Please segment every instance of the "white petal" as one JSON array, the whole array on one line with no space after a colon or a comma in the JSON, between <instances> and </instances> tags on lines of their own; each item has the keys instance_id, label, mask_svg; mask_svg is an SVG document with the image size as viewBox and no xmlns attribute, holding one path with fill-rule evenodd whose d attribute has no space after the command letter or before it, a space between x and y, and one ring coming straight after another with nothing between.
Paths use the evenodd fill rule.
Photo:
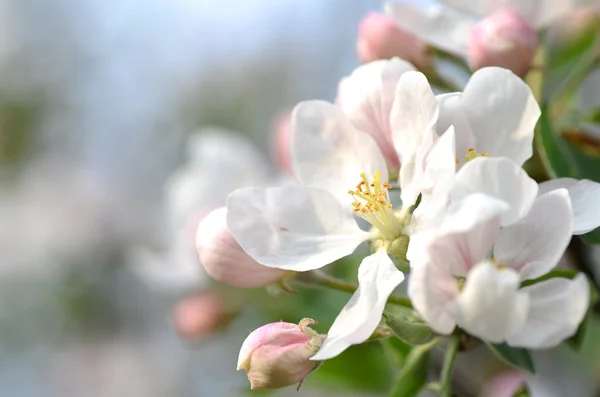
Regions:
<instances>
[{"instance_id":1,"label":"white petal","mask_svg":"<svg viewBox=\"0 0 600 397\"><path fill-rule=\"evenodd\" d=\"M488 262L482 262L469 272L464 288L457 299L456 312L457 324L471 334L489 342L497 343L503 341L518 330L522 328L525 322L529 305L529 298L527 294L519 291L520 281L518 273L508 268L500 269L496 266Z\"/></svg>"},{"instance_id":2,"label":"white petal","mask_svg":"<svg viewBox=\"0 0 600 397\"><path fill-rule=\"evenodd\" d=\"M458 285L456 280L453 276L450 268L448 262L444 261L434 262L427 259L425 255L411 260L411 270L408 288L408 293L414 308L424 320L428 322L435 331L441 334L450 334L454 329L456 325L455 321L450 310L454 300L459 295Z\"/></svg>"},{"instance_id":3,"label":"white petal","mask_svg":"<svg viewBox=\"0 0 600 397\"><path fill-rule=\"evenodd\" d=\"M427 253L431 260L437 263L446 262L454 276L465 276L472 267L487 257L500 230L500 220L503 213L507 210L507 206L503 202L481 194L473 194L450 206L439 229L432 242L427 248Z\"/></svg>"},{"instance_id":4,"label":"white petal","mask_svg":"<svg viewBox=\"0 0 600 397\"><path fill-rule=\"evenodd\" d=\"M504 201L509 204L509 210L502 216L502 227L515 222L526 214L535 200L538 189L537 183L519 166L507 158L490 158L480 157L470 161L457 172L452 193L452 200L459 199L473 193L481 193Z\"/></svg>"},{"instance_id":5,"label":"white petal","mask_svg":"<svg viewBox=\"0 0 600 397\"><path fill-rule=\"evenodd\" d=\"M324 190L300 186L286 186L263 189L259 188L246 188L235 191L227 197L227 225L233 235L242 248L254 259L265 266L289 270L300 271L316 269L352 253L359 244L371 235L361 230L354 219L350 210L344 207L330 194Z\"/></svg>"},{"instance_id":6,"label":"white petal","mask_svg":"<svg viewBox=\"0 0 600 397\"><path fill-rule=\"evenodd\" d=\"M560 188L565 188L568 190L572 205L574 221L573 230L573 234L577 235L584 234L593 230L600 226L600 184L586 179L580 180L569 178L559 178L545 182L539 184L539 190L538 195Z\"/></svg>"},{"instance_id":7,"label":"white petal","mask_svg":"<svg viewBox=\"0 0 600 397\"><path fill-rule=\"evenodd\" d=\"M518 347L533 348L549 348L557 345L567 338L575 334L579 325L583 320L589 306L590 296L589 284L583 274L579 274L572 280L561 278L555 278L523 288L522 292L528 294L530 302L526 323L520 331L508 338L508 344Z\"/></svg>"},{"instance_id":8,"label":"white petal","mask_svg":"<svg viewBox=\"0 0 600 397\"><path fill-rule=\"evenodd\" d=\"M399 156L401 164L400 175L401 197L404 206L412 205L416 200L420 192L420 182L419 177L422 173L422 166L417 164L419 157L424 159L424 154L428 152L433 144L433 129L438 116L438 104L425 76L418 72L406 72L401 76L395 92L395 101L392 109L391 118L392 135L395 148Z\"/></svg>"},{"instance_id":9,"label":"white petal","mask_svg":"<svg viewBox=\"0 0 600 397\"><path fill-rule=\"evenodd\" d=\"M456 164L455 160L454 137L453 127L451 125L448 130L440 137L426 157L421 192L422 195L420 203L413 213L410 225L410 233L416 233L435 226L442 217L441 214L446 208L448 203L448 195L452 186L454 181Z\"/></svg>"},{"instance_id":10,"label":"white petal","mask_svg":"<svg viewBox=\"0 0 600 397\"><path fill-rule=\"evenodd\" d=\"M395 266L384 250L380 250L374 254L367 257L361 262L358 275L359 287L337 317L329 331L328 336L315 356L310 360L324 360L332 358L338 355L351 345L362 343L370 337L379 324L388 298L393 291L404 279L404 275Z\"/></svg>"},{"instance_id":11,"label":"white petal","mask_svg":"<svg viewBox=\"0 0 600 397\"><path fill-rule=\"evenodd\" d=\"M465 160L464 156L468 149L475 147L475 139L465 112L462 108L461 103L462 93L450 93L436 96L439 106L439 116L436 127L438 133L442 133L447 130L450 126L454 126L455 136L456 155L460 165L464 164Z\"/></svg>"},{"instance_id":12,"label":"white petal","mask_svg":"<svg viewBox=\"0 0 600 397\"><path fill-rule=\"evenodd\" d=\"M532 144L534 128L541 113L540 109L528 85L510 71L496 67L487 67L476 71L469 81L460 100L462 109L466 115L475 138L475 147L477 152L486 152L493 156L509 157L521 166L532 154Z\"/></svg>"},{"instance_id":13,"label":"white petal","mask_svg":"<svg viewBox=\"0 0 600 397\"><path fill-rule=\"evenodd\" d=\"M352 124L358 129L371 135L377 143L388 163L396 172L399 167L399 162L391 141L390 117L396 85L401 75L406 72L415 70L411 64L398 58L388 60L381 60L361 65L349 76L340 81L336 103L340 106Z\"/></svg>"},{"instance_id":14,"label":"white petal","mask_svg":"<svg viewBox=\"0 0 600 397\"><path fill-rule=\"evenodd\" d=\"M494 246L494 257L497 263L509 266L520 273L521 280L533 279L542 276L554 268L562 256L569 243L572 233L572 211L569 197L566 189L558 189L538 197L527 215L516 223L504 228L501 232Z\"/></svg>"},{"instance_id":15,"label":"white petal","mask_svg":"<svg viewBox=\"0 0 600 397\"><path fill-rule=\"evenodd\" d=\"M385 12L393 17L401 28L436 47L459 56L463 56L467 53L468 37L468 29L477 21L474 17L444 5L434 0L405 0L385 4Z\"/></svg>"},{"instance_id":16,"label":"white petal","mask_svg":"<svg viewBox=\"0 0 600 397\"><path fill-rule=\"evenodd\" d=\"M370 178L377 172L381 172L381 181L388 181L388 174L386 162L374 139L367 134L358 130L352 126L347 118L337 106L324 101L306 101L299 104L295 107L292 117L291 150L294 172L299 181L305 185L327 190L343 203L350 204L353 200L348 191L356 186L363 172Z\"/></svg>"}]
</instances>

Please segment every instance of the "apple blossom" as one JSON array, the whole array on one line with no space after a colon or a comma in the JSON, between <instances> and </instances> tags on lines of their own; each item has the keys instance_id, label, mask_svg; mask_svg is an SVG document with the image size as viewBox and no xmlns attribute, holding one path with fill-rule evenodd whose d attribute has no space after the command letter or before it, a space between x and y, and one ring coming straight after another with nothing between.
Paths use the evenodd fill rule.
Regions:
<instances>
[{"instance_id":1,"label":"apple blossom","mask_svg":"<svg viewBox=\"0 0 600 397\"><path fill-rule=\"evenodd\" d=\"M238 371L242 369L246 371L253 390L282 388L293 384L300 383L313 371L318 367L319 363L309 360L318 350L321 345L323 337L312 330L308 326L317 322L310 319L303 319L298 325L284 322L271 323L261 327L252 332L245 340L240 350L237 366Z\"/></svg>"},{"instance_id":2,"label":"apple blossom","mask_svg":"<svg viewBox=\"0 0 600 397\"><path fill-rule=\"evenodd\" d=\"M575 333L587 310L589 303L589 287L584 275L578 275L574 279L554 278L523 287L520 283L545 275L557 264L568 244L572 233L573 215L568 193L565 189L557 189L536 198L530 211L515 223L501 228L502 217L511 207L506 202L480 193L475 193L453 203L440 227L423 246L424 254L415 256L409 291L415 309L438 333L449 334L457 326L482 339L494 343L505 342L514 347L544 348L553 347Z\"/></svg>"},{"instance_id":3,"label":"apple blossom","mask_svg":"<svg viewBox=\"0 0 600 397\"><path fill-rule=\"evenodd\" d=\"M411 34L399 28L393 18L387 15L379 13L371 12L364 16L359 23L359 29L357 43L357 54L359 59L365 63L383 59L390 59L394 57L399 57L408 61L420 68L426 67L429 62L428 58L429 56L427 47L425 43Z\"/></svg>"},{"instance_id":4,"label":"apple blossom","mask_svg":"<svg viewBox=\"0 0 600 397\"><path fill-rule=\"evenodd\" d=\"M319 268L352 253L361 242L369 240L375 253L363 260L359 273L360 287L332 326L328 337L318 355L319 359L334 357L350 345L366 340L380 321L385 302L395 287L403 281L404 275L396 269L386 252L401 258L405 256L408 242L407 225L410 221L409 211L419 195L420 167L426 152L433 143L434 127L438 112L437 102L424 76L417 72L406 72L399 78L391 111L392 138L402 165L399 178L401 190L402 206L395 212L390 200L387 164L375 140L369 135L355 128L337 106L323 101L310 101L299 104L294 110L291 146L294 173L301 185L269 188L249 188L237 190L229 195L227 201L227 224L239 244L256 261L268 267L297 271L305 271ZM354 215L365 219L373 228L369 232L361 230Z\"/></svg>"},{"instance_id":5,"label":"apple blossom","mask_svg":"<svg viewBox=\"0 0 600 397\"><path fill-rule=\"evenodd\" d=\"M471 69L477 70L487 66L497 66L505 68L520 76L526 75L532 65L538 46L538 35L519 14L510 9L497 12L483 19L471 27L469 34L468 59Z\"/></svg>"},{"instance_id":6,"label":"apple blossom","mask_svg":"<svg viewBox=\"0 0 600 397\"><path fill-rule=\"evenodd\" d=\"M486 0L480 1L458 0L401 0L387 3L385 9L388 14L394 17L399 26L435 47L461 57L467 58L469 43L469 32L476 23L483 18L499 11L512 10L532 27L537 30L549 25L572 10L574 1L570 0L508 0L504 1Z\"/></svg>"}]
</instances>

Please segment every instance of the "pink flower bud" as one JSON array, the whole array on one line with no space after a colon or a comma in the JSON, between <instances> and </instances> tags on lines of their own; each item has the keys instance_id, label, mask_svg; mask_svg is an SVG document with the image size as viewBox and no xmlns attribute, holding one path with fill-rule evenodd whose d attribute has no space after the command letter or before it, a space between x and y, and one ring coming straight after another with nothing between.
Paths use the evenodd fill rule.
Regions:
<instances>
[{"instance_id":1,"label":"pink flower bud","mask_svg":"<svg viewBox=\"0 0 600 397\"><path fill-rule=\"evenodd\" d=\"M384 14L376 13L369 13L359 22L359 30L357 42L357 55L361 62L366 63L381 59L390 59L395 57L399 57L413 64L419 68L423 68L427 66L429 62L429 56L426 44L422 41L408 32L399 28L392 17Z\"/></svg>"},{"instance_id":2,"label":"pink flower bud","mask_svg":"<svg viewBox=\"0 0 600 397\"><path fill-rule=\"evenodd\" d=\"M487 383L483 388L480 397L513 397L520 387L526 384L527 376L520 372L516 371L507 371L496 376Z\"/></svg>"},{"instance_id":3,"label":"pink flower bud","mask_svg":"<svg viewBox=\"0 0 600 397\"><path fill-rule=\"evenodd\" d=\"M469 41L468 57L471 68L475 70L488 66L499 66L510 70L519 76L524 76L531 68L538 45L538 36L535 30L518 14L511 10L505 10L493 14L474 25L470 30Z\"/></svg>"},{"instance_id":4,"label":"pink flower bud","mask_svg":"<svg viewBox=\"0 0 600 397\"><path fill-rule=\"evenodd\" d=\"M276 282L287 273L283 270L271 268L259 264L246 254L228 230L226 222L226 206L213 211L203 218L199 224L196 234L196 247L200 261L208 274L216 280L229 285L239 287L262 287Z\"/></svg>"},{"instance_id":5,"label":"pink flower bud","mask_svg":"<svg viewBox=\"0 0 600 397\"><path fill-rule=\"evenodd\" d=\"M267 389L276 389L302 382L320 363L309 359L318 351L325 337L307 327L316 321L309 319L303 319L298 325L284 322L272 323L262 326L251 333L244 342L241 348L237 365L238 370L244 369L247 373L252 390Z\"/></svg>"},{"instance_id":6,"label":"pink flower bud","mask_svg":"<svg viewBox=\"0 0 600 397\"><path fill-rule=\"evenodd\" d=\"M183 338L196 341L203 340L226 324L231 317L232 319L231 311L227 309L223 301L214 292L208 291L205 291L183 298L175 307L173 311L173 320L175 328Z\"/></svg>"},{"instance_id":7,"label":"pink flower bud","mask_svg":"<svg viewBox=\"0 0 600 397\"><path fill-rule=\"evenodd\" d=\"M290 148L291 124L291 111L288 110L275 118L272 130L272 148L275 160L275 162L280 169L288 173L292 172Z\"/></svg>"}]
</instances>

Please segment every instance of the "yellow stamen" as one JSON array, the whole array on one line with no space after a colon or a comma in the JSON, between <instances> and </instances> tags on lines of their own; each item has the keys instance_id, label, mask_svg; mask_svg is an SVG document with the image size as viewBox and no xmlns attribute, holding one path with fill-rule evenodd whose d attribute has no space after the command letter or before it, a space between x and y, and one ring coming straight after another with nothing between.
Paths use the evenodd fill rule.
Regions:
<instances>
[{"instance_id":1,"label":"yellow stamen","mask_svg":"<svg viewBox=\"0 0 600 397\"><path fill-rule=\"evenodd\" d=\"M490 154L486 152L477 153L474 148L469 148L466 153L465 158L466 162L467 162L479 157L490 157ZM457 157L457 164L459 163Z\"/></svg>"},{"instance_id":2,"label":"yellow stamen","mask_svg":"<svg viewBox=\"0 0 600 397\"><path fill-rule=\"evenodd\" d=\"M360 174L361 181L356 185L356 189L348 192L352 196L355 201L352 203L353 211L379 230L383 237L391 239L397 238L402 232L402 223L395 215L393 211L388 192L392 187L389 183L381 181L381 173L377 171L370 182L364 173Z\"/></svg>"}]
</instances>

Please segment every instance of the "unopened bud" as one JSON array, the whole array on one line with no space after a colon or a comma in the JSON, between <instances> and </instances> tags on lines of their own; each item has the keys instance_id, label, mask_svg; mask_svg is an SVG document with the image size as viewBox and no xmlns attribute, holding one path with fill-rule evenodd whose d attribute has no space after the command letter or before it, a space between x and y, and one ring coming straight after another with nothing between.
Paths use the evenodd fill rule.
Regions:
<instances>
[{"instance_id":1,"label":"unopened bud","mask_svg":"<svg viewBox=\"0 0 600 397\"><path fill-rule=\"evenodd\" d=\"M239 287L262 287L276 282L287 273L283 270L271 268L261 265L248 256L236 241L228 229L226 222L226 206L213 211L203 218L199 224L196 235L196 246L200 261L208 274L216 280L229 285Z\"/></svg>"},{"instance_id":2,"label":"unopened bud","mask_svg":"<svg viewBox=\"0 0 600 397\"><path fill-rule=\"evenodd\" d=\"M291 125L291 111L286 111L275 118L272 129L272 144L273 156L278 167L282 170L288 173L292 173L290 147Z\"/></svg>"},{"instance_id":3,"label":"unopened bud","mask_svg":"<svg viewBox=\"0 0 600 397\"><path fill-rule=\"evenodd\" d=\"M246 339L241 348L236 369L246 371L252 390L269 389L276 389L299 383L314 370L318 367L319 362L309 360L319 349L325 336L318 334L307 326L316 322L310 319L303 319L298 325L290 323L280 322L267 324L253 331Z\"/></svg>"},{"instance_id":4,"label":"unopened bud","mask_svg":"<svg viewBox=\"0 0 600 397\"><path fill-rule=\"evenodd\" d=\"M429 56L426 43L399 27L391 16L378 13L369 13L359 22L359 30L357 42L357 54L360 61L366 63L376 60L398 57L410 62L419 68L423 68L427 66L429 62Z\"/></svg>"},{"instance_id":5,"label":"unopened bud","mask_svg":"<svg viewBox=\"0 0 600 397\"><path fill-rule=\"evenodd\" d=\"M203 291L184 298L176 305L173 311L173 320L175 328L182 337L188 340L199 341L204 339L220 329L227 324L232 317L232 312L227 309L223 301L213 291Z\"/></svg>"},{"instance_id":6,"label":"unopened bud","mask_svg":"<svg viewBox=\"0 0 600 397\"><path fill-rule=\"evenodd\" d=\"M489 66L499 66L510 70L518 76L524 76L531 68L538 46L538 36L535 30L517 13L511 10L505 10L493 14L474 25L470 30L468 54L469 63L472 69L477 70Z\"/></svg>"},{"instance_id":7,"label":"unopened bud","mask_svg":"<svg viewBox=\"0 0 600 397\"><path fill-rule=\"evenodd\" d=\"M519 390L526 386L527 376L523 373L516 371L508 371L495 376L494 378L485 384L479 397L512 397L524 395L530 395L528 394L518 394Z\"/></svg>"}]
</instances>

